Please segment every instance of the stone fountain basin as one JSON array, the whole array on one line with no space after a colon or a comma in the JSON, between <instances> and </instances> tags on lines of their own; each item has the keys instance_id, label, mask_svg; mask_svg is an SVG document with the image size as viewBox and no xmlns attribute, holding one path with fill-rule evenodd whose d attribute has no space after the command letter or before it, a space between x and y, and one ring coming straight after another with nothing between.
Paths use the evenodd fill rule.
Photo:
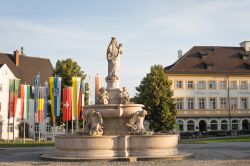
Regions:
<instances>
[{"instance_id":1,"label":"stone fountain basin","mask_svg":"<svg viewBox=\"0 0 250 166\"><path fill-rule=\"evenodd\" d=\"M177 146L178 144L178 135L175 134L171 135L127 135L121 136L115 135L93 136L67 135L55 136L55 144L56 148L55 153L51 156L55 157L64 158L89 159L112 159L132 157L143 158L162 158L178 154Z\"/></svg>"},{"instance_id":2,"label":"stone fountain basin","mask_svg":"<svg viewBox=\"0 0 250 166\"><path fill-rule=\"evenodd\" d=\"M125 117L130 117L139 110L143 110L141 109L145 106L141 104L137 104L129 103L127 104L116 104L98 105L90 105L85 107L85 109L94 109L99 112L100 112L103 118L110 118Z\"/></svg>"}]
</instances>

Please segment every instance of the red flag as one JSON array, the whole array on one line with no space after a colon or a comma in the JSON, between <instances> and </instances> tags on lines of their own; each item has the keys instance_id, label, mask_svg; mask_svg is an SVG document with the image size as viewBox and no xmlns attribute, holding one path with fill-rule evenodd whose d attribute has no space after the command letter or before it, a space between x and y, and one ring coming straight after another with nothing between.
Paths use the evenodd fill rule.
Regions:
<instances>
[{"instance_id":1,"label":"red flag","mask_svg":"<svg viewBox=\"0 0 250 166\"><path fill-rule=\"evenodd\" d=\"M72 120L72 89L71 87L67 87L63 89L63 121L67 122L68 121Z\"/></svg>"}]
</instances>

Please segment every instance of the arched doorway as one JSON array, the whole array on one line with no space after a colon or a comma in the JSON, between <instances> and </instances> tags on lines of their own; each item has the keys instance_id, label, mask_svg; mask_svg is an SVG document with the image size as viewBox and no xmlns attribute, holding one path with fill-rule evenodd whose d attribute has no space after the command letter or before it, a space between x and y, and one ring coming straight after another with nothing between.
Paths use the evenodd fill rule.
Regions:
<instances>
[{"instance_id":1,"label":"arched doorway","mask_svg":"<svg viewBox=\"0 0 250 166\"><path fill-rule=\"evenodd\" d=\"M24 137L24 122L22 122L21 124L20 122L19 129L19 137L22 138ZM25 137L28 138L29 136L29 124L27 123L25 123Z\"/></svg>"},{"instance_id":2,"label":"arched doorway","mask_svg":"<svg viewBox=\"0 0 250 166\"><path fill-rule=\"evenodd\" d=\"M232 123L232 130L239 130L239 121L237 120L233 120Z\"/></svg>"},{"instance_id":3,"label":"arched doorway","mask_svg":"<svg viewBox=\"0 0 250 166\"><path fill-rule=\"evenodd\" d=\"M184 124L182 120L178 120L177 123L179 125L179 129L180 131L184 131Z\"/></svg>"},{"instance_id":4,"label":"arched doorway","mask_svg":"<svg viewBox=\"0 0 250 166\"><path fill-rule=\"evenodd\" d=\"M214 131L218 130L218 122L216 120L212 120L210 123L210 127L212 131Z\"/></svg>"},{"instance_id":5,"label":"arched doorway","mask_svg":"<svg viewBox=\"0 0 250 166\"><path fill-rule=\"evenodd\" d=\"M206 131L207 131L207 122L205 120L201 120L200 122L199 120L199 131L203 132Z\"/></svg>"},{"instance_id":6,"label":"arched doorway","mask_svg":"<svg viewBox=\"0 0 250 166\"><path fill-rule=\"evenodd\" d=\"M249 130L249 121L246 119L242 121L242 130Z\"/></svg>"},{"instance_id":7,"label":"arched doorway","mask_svg":"<svg viewBox=\"0 0 250 166\"><path fill-rule=\"evenodd\" d=\"M195 129L195 124L193 120L189 120L187 123L187 130L190 131L194 131Z\"/></svg>"},{"instance_id":8,"label":"arched doorway","mask_svg":"<svg viewBox=\"0 0 250 166\"><path fill-rule=\"evenodd\" d=\"M226 120L222 120L221 123L221 130L225 131L228 130L228 121Z\"/></svg>"}]
</instances>

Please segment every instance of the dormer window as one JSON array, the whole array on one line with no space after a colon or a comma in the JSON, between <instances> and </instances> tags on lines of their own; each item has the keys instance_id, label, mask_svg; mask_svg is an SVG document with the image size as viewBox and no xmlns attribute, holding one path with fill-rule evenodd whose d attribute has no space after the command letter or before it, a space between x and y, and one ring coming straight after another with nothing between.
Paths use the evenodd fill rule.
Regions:
<instances>
[{"instance_id":1,"label":"dormer window","mask_svg":"<svg viewBox=\"0 0 250 166\"><path fill-rule=\"evenodd\" d=\"M200 58L204 60L207 59L208 55L208 53L204 51L199 51Z\"/></svg>"},{"instance_id":2,"label":"dormer window","mask_svg":"<svg viewBox=\"0 0 250 166\"><path fill-rule=\"evenodd\" d=\"M213 70L214 68L214 64L211 62L205 61L203 62L207 70Z\"/></svg>"},{"instance_id":3,"label":"dormer window","mask_svg":"<svg viewBox=\"0 0 250 166\"><path fill-rule=\"evenodd\" d=\"M250 69L250 62L247 61L244 63L247 69Z\"/></svg>"},{"instance_id":4,"label":"dormer window","mask_svg":"<svg viewBox=\"0 0 250 166\"><path fill-rule=\"evenodd\" d=\"M207 65L207 70L213 70L213 65Z\"/></svg>"},{"instance_id":5,"label":"dormer window","mask_svg":"<svg viewBox=\"0 0 250 166\"><path fill-rule=\"evenodd\" d=\"M245 52L241 52L243 53L240 53L240 55L243 60L247 60L249 55L249 54Z\"/></svg>"}]
</instances>

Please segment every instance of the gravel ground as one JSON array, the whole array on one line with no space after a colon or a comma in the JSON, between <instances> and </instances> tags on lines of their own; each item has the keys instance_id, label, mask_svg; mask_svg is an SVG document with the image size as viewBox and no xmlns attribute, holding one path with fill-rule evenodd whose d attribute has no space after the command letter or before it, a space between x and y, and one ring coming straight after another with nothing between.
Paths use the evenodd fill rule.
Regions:
<instances>
[{"instance_id":1,"label":"gravel ground","mask_svg":"<svg viewBox=\"0 0 250 166\"><path fill-rule=\"evenodd\" d=\"M117 166L115 165L124 166L128 166L132 165L139 166L144 166L159 165L166 166L164 165L173 166L194 166L198 165L207 166L250 166L250 143L240 142L242 143L222 143L200 144L182 144L178 146L179 151L193 153L193 158L185 160L179 161L158 160L144 161L133 162L121 161L102 161L80 162L62 162L44 161L40 159L40 154L48 153L49 151L54 150L54 147L51 147L15 148L0 149L0 165L18 165L25 166L29 165L38 166L52 166L54 165L59 166L63 165L84 166Z\"/></svg>"}]
</instances>

